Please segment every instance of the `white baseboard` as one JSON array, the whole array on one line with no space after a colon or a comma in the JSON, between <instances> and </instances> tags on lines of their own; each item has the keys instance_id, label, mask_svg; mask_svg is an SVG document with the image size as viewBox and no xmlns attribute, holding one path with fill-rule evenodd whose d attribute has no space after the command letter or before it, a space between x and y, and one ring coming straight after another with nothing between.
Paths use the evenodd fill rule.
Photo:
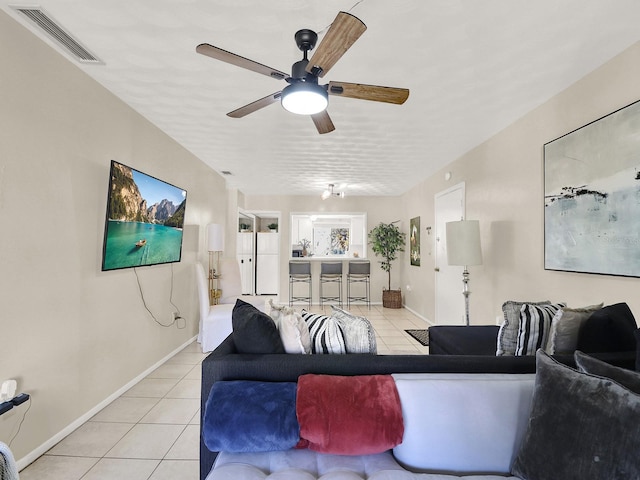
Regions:
<instances>
[{"instance_id":1,"label":"white baseboard","mask_svg":"<svg viewBox=\"0 0 640 480\"><path fill-rule=\"evenodd\" d=\"M429 325L426 326L433 326L434 324L425 317L415 311L409 307L408 307L405 305L403 305L403 307L418 317L424 321Z\"/></svg>"},{"instance_id":2,"label":"white baseboard","mask_svg":"<svg viewBox=\"0 0 640 480\"><path fill-rule=\"evenodd\" d=\"M90 419L100 411L131 388L164 363L196 340L196 336L190 339L150 367L83 415L29 453L16 461L18 470L22 470L32 463L63 439Z\"/></svg>"}]
</instances>

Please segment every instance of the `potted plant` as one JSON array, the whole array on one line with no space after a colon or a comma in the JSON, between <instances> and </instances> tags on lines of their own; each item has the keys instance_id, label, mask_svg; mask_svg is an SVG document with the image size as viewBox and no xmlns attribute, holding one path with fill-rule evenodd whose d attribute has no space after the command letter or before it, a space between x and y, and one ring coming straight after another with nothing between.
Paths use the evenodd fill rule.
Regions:
<instances>
[{"instance_id":1,"label":"potted plant","mask_svg":"<svg viewBox=\"0 0 640 480\"><path fill-rule=\"evenodd\" d=\"M278 226L278 224L276 223L272 223L267 226L267 228L272 232L277 232Z\"/></svg>"},{"instance_id":2,"label":"potted plant","mask_svg":"<svg viewBox=\"0 0 640 480\"><path fill-rule=\"evenodd\" d=\"M311 243L308 239L304 238L299 241L299 244L302 248L302 256L304 257L308 256L308 248L310 247Z\"/></svg>"},{"instance_id":3,"label":"potted plant","mask_svg":"<svg viewBox=\"0 0 640 480\"><path fill-rule=\"evenodd\" d=\"M243 232L248 232L250 228L250 224L244 223L240 223L240 231Z\"/></svg>"},{"instance_id":4,"label":"potted plant","mask_svg":"<svg viewBox=\"0 0 640 480\"><path fill-rule=\"evenodd\" d=\"M402 297L401 290L391 290L391 269L392 263L397 257L397 252L404 252L404 247L406 234L400 231L394 222L387 224L381 222L368 233L369 242L375 255L383 257L380 262L382 270L388 273L388 288L383 290L383 307L392 308L401 308L402 304Z\"/></svg>"}]
</instances>

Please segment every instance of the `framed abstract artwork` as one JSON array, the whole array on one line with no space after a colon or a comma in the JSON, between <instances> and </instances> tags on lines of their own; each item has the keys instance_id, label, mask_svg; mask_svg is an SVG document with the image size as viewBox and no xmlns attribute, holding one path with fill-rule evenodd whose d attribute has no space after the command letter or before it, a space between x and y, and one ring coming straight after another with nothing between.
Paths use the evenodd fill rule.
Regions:
<instances>
[{"instance_id":1,"label":"framed abstract artwork","mask_svg":"<svg viewBox=\"0 0 640 480\"><path fill-rule=\"evenodd\" d=\"M640 101L627 106L544 145L544 265L546 270L553 270L635 277L640 277Z\"/></svg>"},{"instance_id":2,"label":"framed abstract artwork","mask_svg":"<svg viewBox=\"0 0 640 480\"><path fill-rule=\"evenodd\" d=\"M410 220L410 261L411 265L416 266L420 266L420 217L415 217Z\"/></svg>"}]
</instances>

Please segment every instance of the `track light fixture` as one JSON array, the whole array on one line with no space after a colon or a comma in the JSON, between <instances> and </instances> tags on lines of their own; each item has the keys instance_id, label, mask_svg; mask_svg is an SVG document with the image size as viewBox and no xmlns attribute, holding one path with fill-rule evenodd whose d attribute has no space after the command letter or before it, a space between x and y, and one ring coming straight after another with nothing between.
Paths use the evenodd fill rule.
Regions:
<instances>
[{"instance_id":1,"label":"track light fixture","mask_svg":"<svg viewBox=\"0 0 640 480\"><path fill-rule=\"evenodd\" d=\"M322 200L325 200L329 198L334 196L337 197L344 198L345 194L345 192L344 191L340 192L335 192L334 189L335 185L333 184L328 184L328 189L323 192L321 196Z\"/></svg>"}]
</instances>

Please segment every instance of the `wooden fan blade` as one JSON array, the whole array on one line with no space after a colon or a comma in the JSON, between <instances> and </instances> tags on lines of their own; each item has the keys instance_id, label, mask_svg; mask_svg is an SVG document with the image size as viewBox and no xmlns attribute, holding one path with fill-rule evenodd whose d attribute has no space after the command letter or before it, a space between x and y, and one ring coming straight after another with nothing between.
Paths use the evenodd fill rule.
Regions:
<instances>
[{"instance_id":1,"label":"wooden fan blade","mask_svg":"<svg viewBox=\"0 0 640 480\"><path fill-rule=\"evenodd\" d=\"M316 74L320 77L324 76L364 32L367 28L365 24L355 16L345 12L339 12L323 39L316 49L306 68L306 72Z\"/></svg>"},{"instance_id":2,"label":"wooden fan blade","mask_svg":"<svg viewBox=\"0 0 640 480\"><path fill-rule=\"evenodd\" d=\"M322 112L312 115L310 115L318 131L318 133L322 134L329 133L335 130L335 127L327 111L323 110Z\"/></svg>"},{"instance_id":3,"label":"wooden fan blade","mask_svg":"<svg viewBox=\"0 0 640 480\"><path fill-rule=\"evenodd\" d=\"M235 54L209 44L204 43L196 46L196 52L203 55L246 69L280 80L289 78L288 74Z\"/></svg>"},{"instance_id":4,"label":"wooden fan blade","mask_svg":"<svg viewBox=\"0 0 640 480\"><path fill-rule=\"evenodd\" d=\"M234 118L240 118L272 104L280 100L281 95L281 91L279 91L237 109L231 112L227 113L227 116Z\"/></svg>"},{"instance_id":5,"label":"wooden fan blade","mask_svg":"<svg viewBox=\"0 0 640 480\"><path fill-rule=\"evenodd\" d=\"M358 99L398 104L402 104L407 100L409 93L409 89L351 83L329 81L328 94Z\"/></svg>"}]
</instances>

